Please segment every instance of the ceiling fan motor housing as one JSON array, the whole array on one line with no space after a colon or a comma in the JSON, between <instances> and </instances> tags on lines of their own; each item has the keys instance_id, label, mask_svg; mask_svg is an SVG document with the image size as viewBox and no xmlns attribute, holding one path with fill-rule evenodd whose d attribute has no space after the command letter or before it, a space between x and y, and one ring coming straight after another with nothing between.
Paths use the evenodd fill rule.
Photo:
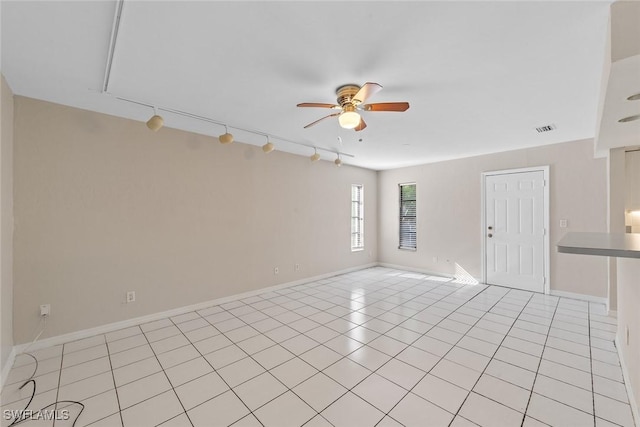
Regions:
<instances>
[{"instance_id":1,"label":"ceiling fan motor housing","mask_svg":"<svg viewBox=\"0 0 640 427\"><path fill-rule=\"evenodd\" d=\"M347 84L339 87L335 90L338 97L337 99L337 103L344 108L346 104L347 105L354 105L353 98L358 92L360 90L360 86L351 84Z\"/></svg>"}]
</instances>

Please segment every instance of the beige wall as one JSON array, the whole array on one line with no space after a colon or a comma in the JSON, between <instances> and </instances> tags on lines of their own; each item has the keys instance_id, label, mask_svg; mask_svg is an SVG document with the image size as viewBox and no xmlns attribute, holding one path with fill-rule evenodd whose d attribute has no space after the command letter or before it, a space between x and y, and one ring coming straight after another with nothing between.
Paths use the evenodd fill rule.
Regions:
<instances>
[{"instance_id":1,"label":"beige wall","mask_svg":"<svg viewBox=\"0 0 640 427\"><path fill-rule=\"evenodd\" d=\"M481 278L481 172L536 166L550 165L550 207L551 289L600 297L607 297L607 264L605 259L591 259L556 253L555 244L566 231L607 231L607 198L606 159L593 159L593 140L566 143L379 172L378 183L379 198L378 253L380 262L411 267L437 273L454 274L456 263L474 277ZM398 183L416 182L418 202L418 250L414 252L398 250ZM568 219L569 228L559 229L559 219ZM432 262L435 256L439 262Z\"/></svg>"},{"instance_id":2,"label":"beige wall","mask_svg":"<svg viewBox=\"0 0 640 427\"><path fill-rule=\"evenodd\" d=\"M626 0L619 0L612 3L611 8L611 36L611 62L615 62L619 60L640 54L640 3L634 0L630 1Z\"/></svg>"},{"instance_id":3,"label":"beige wall","mask_svg":"<svg viewBox=\"0 0 640 427\"><path fill-rule=\"evenodd\" d=\"M629 380L628 386L633 390L636 411L640 406L640 311L637 307L640 307L640 259L618 258L617 262L618 290L618 326L617 337L619 350L625 363ZM627 327L629 331L629 339L627 343ZM640 421L636 418L636 423Z\"/></svg>"},{"instance_id":4,"label":"beige wall","mask_svg":"<svg viewBox=\"0 0 640 427\"><path fill-rule=\"evenodd\" d=\"M44 338L182 306L374 262L377 253L376 226L377 189L376 172L348 166L338 168L331 162L310 162L308 158L275 151L267 156L258 147L237 143L225 147L212 138L165 128L154 134L141 123L21 97L15 97L15 308L15 342L27 342L38 321L38 305L49 302L53 307ZM352 182L365 185L365 251L350 252L350 194ZM136 290L137 302L124 305L127 290ZM300 272L294 272L294 264L301 264ZM272 271L276 265L280 271L277 277Z\"/></svg>"},{"instance_id":5,"label":"beige wall","mask_svg":"<svg viewBox=\"0 0 640 427\"><path fill-rule=\"evenodd\" d=\"M1 84L0 93L1 97L0 116L0 139L0 253L0 367L0 371L4 368L13 347L13 251L12 247L13 241L13 127L14 112L13 94L6 82L4 76L0 76Z\"/></svg>"}]
</instances>

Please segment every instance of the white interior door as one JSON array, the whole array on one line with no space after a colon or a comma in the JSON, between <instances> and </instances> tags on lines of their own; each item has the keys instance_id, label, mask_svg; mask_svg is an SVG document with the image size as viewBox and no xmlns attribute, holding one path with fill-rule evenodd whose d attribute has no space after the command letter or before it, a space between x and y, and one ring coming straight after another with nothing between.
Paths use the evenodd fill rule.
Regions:
<instances>
[{"instance_id":1,"label":"white interior door","mask_svg":"<svg viewBox=\"0 0 640 427\"><path fill-rule=\"evenodd\" d=\"M543 292L545 283L545 195L544 191L545 181L544 170L485 175L485 241L486 283L539 292Z\"/></svg>"}]
</instances>

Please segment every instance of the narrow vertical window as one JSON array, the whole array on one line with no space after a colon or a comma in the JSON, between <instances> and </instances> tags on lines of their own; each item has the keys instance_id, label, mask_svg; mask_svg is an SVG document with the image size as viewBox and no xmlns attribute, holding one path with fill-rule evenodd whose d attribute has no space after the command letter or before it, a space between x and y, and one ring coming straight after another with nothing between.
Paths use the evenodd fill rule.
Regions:
<instances>
[{"instance_id":1,"label":"narrow vertical window","mask_svg":"<svg viewBox=\"0 0 640 427\"><path fill-rule=\"evenodd\" d=\"M364 225L364 219L363 212L364 208L363 197L363 185L353 184L351 191L351 250L354 251L364 249L363 235L364 231L363 227Z\"/></svg>"},{"instance_id":2,"label":"narrow vertical window","mask_svg":"<svg viewBox=\"0 0 640 427\"><path fill-rule=\"evenodd\" d=\"M415 250L417 247L417 235L416 231L417 227L416 216L416 184L399 184L400 196L399 227L399 248L404 249Z\"/></svg>"}]
</instances>

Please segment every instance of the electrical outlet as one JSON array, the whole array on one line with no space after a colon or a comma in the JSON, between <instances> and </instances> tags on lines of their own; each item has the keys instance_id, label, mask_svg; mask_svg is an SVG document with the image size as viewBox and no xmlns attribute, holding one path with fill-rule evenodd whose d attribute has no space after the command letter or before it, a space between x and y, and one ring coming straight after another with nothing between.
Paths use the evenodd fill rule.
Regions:
<instances>
[{"instance_id":1,"label":"electrical outlet","mask_svg":"<svg viewBox=\"0 0 640 427\"><path fill-rule=\"evenodd\" d=\"M566 219L560 219L560 228L567 228L568 226L568 220Z\"/></svg>"},{"instance_id":2,"label":"electrical outlet","mask_svg":"<svg viewBox=\"0 0 640 427\"><path fill-rule=\"evenodd\" d=\"M295 264L294 268L296 272L300 271L300 264Z\"/></svg>"},{"instance_id":3,"label":"electrical outlet","mask_svg":"<svg viewBox=\"0 0 640 427\"><path fill-rule=\"evenodd\" d=\"M44 305L40 305L40 316L43 317L48 317L50 314L51 307L50 304L42 304Z\"/></svg>"},{"instance_id":4,"label":"electrical outlet","mask_svg":"<svg viewBox=\"0 0 640 427\"><path fill-rule=\"evenodd\" d=\"M126 295L126 302L129 303L135 302L136 298L136 294L135 291L128 291Z\"/></svg>"},{"instance_id":5,"label":"electrical outlet","mask_svg":"<svg viewBox=\"0 0 640 427\"><path fill-rule=\"evenodd\" d=\"M274 267L274 275L280 274L279 273L279 269L278 267Z\"/></svg>"}]
</instances>

